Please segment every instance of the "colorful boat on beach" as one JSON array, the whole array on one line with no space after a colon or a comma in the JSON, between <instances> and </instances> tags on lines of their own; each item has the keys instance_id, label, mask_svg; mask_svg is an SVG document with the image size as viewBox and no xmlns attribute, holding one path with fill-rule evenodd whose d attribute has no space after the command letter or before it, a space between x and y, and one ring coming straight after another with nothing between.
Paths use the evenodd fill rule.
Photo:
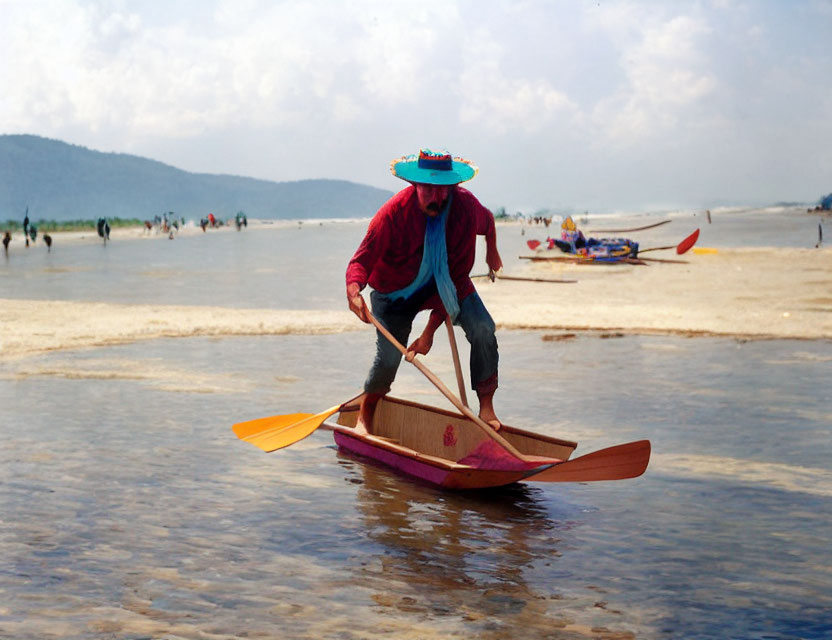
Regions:
<instances>
[{"instance_id":1,"label":"colorful boat on beach","mask_svg":"<svg viewBox=\"0 0 832 640\"><path fill-rule=\"evenodd\" d=\"M518 457L498 441L485 435L477 425L461 414L397 398L385 397L376 408L372 435L357 432L354 428L358 413L358 405L344 406L334 422L324 422L321 426L334 432L334 440L340 449L381 463L402 473L441 487L451 489L476 489L501 486L518 482L560 482L622 479L636 477L644 472L649 461L650 443L646 440L621 445L569 460L577 446L576 442L543 435L505 425L499 431L500 436L523 456Z\"/></svg>"},{"instance_id":2,"label":"colorful boat on beach","mask_svg":"<svg viewBox=\"0 0 832 640\"><path fill-rule=\"evenodd\" d=\"M528 240L527 245L535 254L526 256L520 255L519 259L526 259L535 262L570 262L576 264L626 264L647 265L645 261L664 262L672 263L680 261L664 259L644 258L640 255L652 251L675 249L677 254L681 255L692 249L699 237L699 229L696 230L676 245L640 249L638 243L625 238L593 238L585 239L581 236L582 244L579 248L567 242L548 238L545 248L539 240Z\"/></svg>"}]
</instances>

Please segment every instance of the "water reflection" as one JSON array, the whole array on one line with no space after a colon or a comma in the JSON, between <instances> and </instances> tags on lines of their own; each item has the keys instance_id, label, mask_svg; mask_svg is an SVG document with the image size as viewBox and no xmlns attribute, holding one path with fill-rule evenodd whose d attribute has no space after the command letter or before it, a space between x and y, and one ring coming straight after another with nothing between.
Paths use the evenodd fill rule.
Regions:
<instances>
[{"instance_id":1,"label":"water reflection","mask_svg":"<svg viewBox=\"0 0 832 640\"><path fill-rule=\"evenodd\" d=\"M339 452L340 462L350 474L350 480L358 485L356 504L368 537L380 546L381 551L373 561L365 562L356 578L374 587L373 600L392 615L454 616L482 630L505 631L508 638L522 626L532 638L559 628L581 636L581 629L566 615L558 611L559 594L545 584L536 584L536 568L543 565L549 577L558 572L550 567L560 558L561 533L580 524L571 519L561 520L550 517L540 489L520 484L485 491L456 493L443 491L399 475L373 461ZM596 630L593 637L606 637L606 633Z\"/></svg>"}]
</instances>

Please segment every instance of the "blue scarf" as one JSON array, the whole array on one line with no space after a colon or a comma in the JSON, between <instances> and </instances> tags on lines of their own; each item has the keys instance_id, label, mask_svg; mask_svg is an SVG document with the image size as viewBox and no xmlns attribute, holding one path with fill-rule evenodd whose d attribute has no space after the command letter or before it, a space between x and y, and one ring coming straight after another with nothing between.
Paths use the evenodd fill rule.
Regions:
<instances>
[{"instance_id":1,"label":"blue scarf","mask_svg":"<svg viewBox=\"0 0 832 640\"><path fill-rule=\"evenodd\" d=\"M449 272L445 230L446 222L453 195L449 194L448 201L439 216L427 217L422 261L417 275L411 284L404 288L387 294L392 299L407 298L429 283L432 277L435 280L438 292L444 307L453 322L459 313L459 306L456 289Z\"/></svg>"}]
</instances>

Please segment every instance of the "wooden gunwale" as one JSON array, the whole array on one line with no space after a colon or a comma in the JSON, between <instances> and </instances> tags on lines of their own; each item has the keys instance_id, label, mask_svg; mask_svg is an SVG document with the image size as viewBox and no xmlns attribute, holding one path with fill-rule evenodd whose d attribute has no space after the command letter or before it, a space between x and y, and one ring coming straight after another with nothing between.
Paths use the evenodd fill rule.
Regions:
<instances>
[{"instance_id":1,"label":"wooden gunwale","mask_svg":"<svg viewBox=\"0 0 832 640\"><path fill-rule=\"evenodd\" d=\"M527 437L537 440L567 447L574 449L578 446L577 442L562 439L533 432L504 424L498 433L505 432ZM465 419L465 416L459 413L412 401L389 396L385 396L384 400L388 402L412 407L456 419ZM341 408L341 413L357 412L359 408L358 404ZM347 432L351 434L351 429L347 428Z\"/></svg>"},{"instance_id":2,"label":"wooden gunwale","mask_svg":"<svg viewBox=\"0 0 832 640\"><path fill-rule=\"evenodd\" d=\"M358 435L353 428L325 422L322 427L345 436L371 445L377 448L382 449L408 457L417 459L426 464L448 470L472 470L474 467L436 456L425 454L393 442L388 439L371 435Z\"/></svg>"}]
</instances>

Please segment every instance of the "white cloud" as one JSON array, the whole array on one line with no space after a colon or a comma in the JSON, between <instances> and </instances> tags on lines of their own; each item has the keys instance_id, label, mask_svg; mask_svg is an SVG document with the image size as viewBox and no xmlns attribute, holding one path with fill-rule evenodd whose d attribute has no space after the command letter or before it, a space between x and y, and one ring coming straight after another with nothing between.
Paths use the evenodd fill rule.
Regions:
<instances>
[{"instance_id":1,"label":"white cloud","mask_svg":"<svg viewBox=\"0 0 832 640\"><path fill-rule=\"evenodd\" d=\"M512 77L507 75L502 65L506 52L496 36L490 30L482 29L472 35L465 48L465 65L460 77L460 121L464 124L483 127L501 134L515 130L531 133L538 131L558 115L572 116L577 107L566 95L552 86L547 80L540 77Z\"/></svg>"},{"instance_id":2,"label":"white cloud","mask_svg":"<svg viewBox=\"0 0 832 640\"><path fill-rule=\"evenodd\" d=\"M623 22L629 32L637 35L622 47L620 54L624 81L618 91L598 103L592 115L592 123L606 134L604 142L622 145L636 144L645 137L659 135L679 124L687 109L713 92L717 86L717 80L709 67L709 60L701 48L702 38L710 32L710 28L703 20L686 16L676 16L667 20L658 20L632 11ZM621 30L621 22L615 27Z\"/></svg>"},{"instance_id":3,"label":"white cloud","mask_svg":"<svg viewBox=\"0 0 832 640\"><path fill-rule=\"evenodd\" d=\"M544 205L555 189L559 202L580 202L596 197L600 183L609 195L641 191L628 168L642 163L653 184L665 183L670 194L693 193L666 161L671 152L697 166L715 166L713 180L744 192L810 183L812 192L832 174L832 147L827 86L832 70L832 55L824 44L829 3L804 3L794 10L777 2L742 3L687 0L671 3L612 0L578 3L424 0L413 6L381 0L345 2L242 0L179 0L175 3L77 0L0 0L0 133L34 133L100 149L140 153L190 170L247 174L265 178L342 177L394 188L382 168L390 157L431 143L473 158L492 179L477 181L477 191L504 205L519 200ZM768 180L760 180L756 169L738 170L761 156ZM340 161L362 147L362 163ZM809 147L806 164L793 160Z\"/></svg>"}]
</instances>

